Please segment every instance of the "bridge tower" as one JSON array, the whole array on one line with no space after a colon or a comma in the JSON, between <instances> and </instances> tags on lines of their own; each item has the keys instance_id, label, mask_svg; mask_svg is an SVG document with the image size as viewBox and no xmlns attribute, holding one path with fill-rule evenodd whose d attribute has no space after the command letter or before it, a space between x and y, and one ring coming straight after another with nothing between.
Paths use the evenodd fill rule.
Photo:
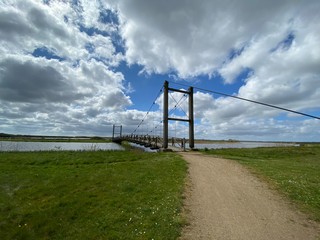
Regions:
<instances>
[{"instance_id":1,"label":"bridge tower","mask_svg":"<svg viewBox=\"0 0 320 240\"><path fill-rule=\"evenodd\" d=\"M117 138L121 138L122 136L122 125L116 126L118 125L113 125L113 129L112 140L113 140Z\"/></svg>"},{"instance_id":2,"label":"bridge tower","mask_svg":"<svg viewBox=\"0 0 320 240\"><path fill-rule=\"evenodd\" d=\"M194 119L193 98L193 87L189 87L188 91L181 90L172 88L169 88L169 82L165 80L164 85L164 90L163 111L163 148L168 148L168 124L169 120L180 121L184 121L189 123L189 146L192 150L194 147ZM174 118L170 118L168 115L168 110L169 104L168 95L169 91L171 91L183 93L188 95L188 110L189 114L188 119Z\"/></svg>"}]
</instances>

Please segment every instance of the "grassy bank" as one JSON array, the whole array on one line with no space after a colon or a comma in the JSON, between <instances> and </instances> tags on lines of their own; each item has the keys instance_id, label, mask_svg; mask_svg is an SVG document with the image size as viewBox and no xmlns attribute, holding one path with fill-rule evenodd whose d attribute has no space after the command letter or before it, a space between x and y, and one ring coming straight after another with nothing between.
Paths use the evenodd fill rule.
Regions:
<instances>
[{"instance_id":1,"label":"grassy bank","mask_svg":"<svg viewBox=\"0 0 320 240\"><path fill-rule=\"evenodd\" d=\"M259 175L267 179L271 184L284 193L304 210L311 214L315 220L320 221L320 145L308 145L310 146L294 147L258 148L254 149L223 149L206 151L207 153L226 158L237 160L241 163L247 166L253 171Z\"/></svg>"},{"instance_id":2,"label":"grassy bank","mask_svg":"<svg viewBox=\"0 0 320 240\"><path fill-rule=\"evenodd\" d=\"M99 151L97 152L40 152L18 153L0 153L0 233L1 239L175 239L179 234L183 220L179 214L182 203L182 191L186 170L186 163L178 156L171 153L164 153L156 154L131 151L121 152L111 152Z\"/></svg>"}]
</instances>

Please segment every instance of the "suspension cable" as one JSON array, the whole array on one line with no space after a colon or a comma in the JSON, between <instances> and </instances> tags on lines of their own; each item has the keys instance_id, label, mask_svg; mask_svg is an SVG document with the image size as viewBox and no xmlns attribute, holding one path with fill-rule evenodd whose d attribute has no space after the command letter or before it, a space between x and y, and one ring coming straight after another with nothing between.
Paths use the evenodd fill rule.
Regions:
<instances>
[{"instance_id":1,"label":"suspension cable","mask_svg":"<svg viewBox=\"0 0 320 240\"><path fill-rule=\"evenodd\" d=\"M160 95L163 90L163 87L162 87L157 95L155 99L152 103L147 112L143 118L135 129L131 134L134 134L137 130L142 124L146 118L147 116L150 112L152 108L155 104L156 101Z\"/></svg>"},{"instance_id":2,"label":"suspension cable","mask_svg":"<svg viewBox=\"0 0 320 240\"><path fill-rule=\"evenodd\" d=\"M270 104L252 100L245 98L240 97L232 95L219 92L202 88L193 86L194 89L197 89L204 92L207 92L220 95L237 99L253 103L269 107L282 110L285 111L301 115L316 119L320 120L320 117L319 117L301 112L277 106ZM178 83L173 83L179 85L186 87L188 87L187 85Z\"/></svg>"}]
</instances>

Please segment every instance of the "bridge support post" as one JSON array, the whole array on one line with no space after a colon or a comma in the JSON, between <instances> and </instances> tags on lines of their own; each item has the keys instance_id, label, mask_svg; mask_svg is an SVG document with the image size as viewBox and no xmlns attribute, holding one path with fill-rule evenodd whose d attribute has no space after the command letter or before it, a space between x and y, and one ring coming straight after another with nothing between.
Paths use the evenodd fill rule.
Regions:
<instances>
[{"instance_id":1,"label":"bridge support post","mask_svg":"<svg viewBox=\"0 0 320 240\"><path fill-rule=\"evenodd\" d=\"M193 87L190 87L189 90L189 146L192 150L194 147L194 117L193 100Z\"/></svg>"},{"instance_id":2,"label":"bridge support post","mask_svg":"<svg viewBox=\"0 0 320 240\"><path fill-rule=\"evenodd\" d=\"M115 133L115 125L113 125L113 130L112 139L114 139Z\"/></svg>"},{"instance_id":3,"label":"bridge support post","mask_svg":"<svg viewBox=\"0 0 320 240\"><path fill-rule=\"evenodd\" d=\"M165 81L164 84L164 91L163 108L163 148L168 148L168 97L169 85L168 81Z\"/></svg>"}]
</instances>

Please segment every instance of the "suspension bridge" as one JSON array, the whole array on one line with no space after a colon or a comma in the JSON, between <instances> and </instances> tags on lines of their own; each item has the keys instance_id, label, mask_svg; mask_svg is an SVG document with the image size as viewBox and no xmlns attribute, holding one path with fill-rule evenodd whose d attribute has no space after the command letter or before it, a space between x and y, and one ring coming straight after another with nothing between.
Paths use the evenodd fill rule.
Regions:
<instances>
[{"instance_id":1,"label":"suspension bridge","mask_svg":"<svg viewBox=\"0 0 320 240\"><path fill-rule=\"evenodd\" d=\"M165 81L163 86L160 90L158 94L145 115L131 134L122 134L122 125L113 125L113 129L112 142L121 143L122 141L126 141L138 144L153 149L183 148L184 149L189 148L194 149L195 138L194 135L194 107L193 94L195 88L200 91L220 95L269 107L320 120L320 117L269 104L240 97L201 88L189 86L182 84L178 84L188 88L187 90L169 87L169 82ZM188 124L188 137L184 136L185 137L169 137L169 121L183 122ZM160 116L159 112L152 112L152 109L155 105L161 94L163 95L162 102L162 116ZM180 115L175 113L176 110L180 111ZM160 117L160 121L155 120L156 117ZM139 132L144 126L145 130ZM177 95L179 98L177 101Z\"/></svg>"},{"instance_id":2,"label":"suspension bridge","mask_svg":"<svg viewBox=\"0 0 320 240\"><path fill-rule=\"evenodd\" d=\"M128 135L122 135L122 125L119 126L115 125L113 127L113 132L112 141L119 143L123 141L127 141L142 145L143 145L152 149L168 149L169 145L169 142L171 142L171 147L177 147L185 149L187 144L190 149L194 149L194 121L193 98L193 87L189 87L188 90L177 89L169 87L169 82L165 81L163 86L160 91L155 100L144 117L132 133ZM189 127L188 126L189 131L188 138L174 137L169 137L169 121L179 121L188 123ZM151 115L151 109L155 104L161 93L163 93L163 115L160 121L156 124L151 120L147 121L147 117ZM138 134L138 130L147 122L153 122L153 127L144 134ZM184 114L184 116L177 116L172 114L176 109L180 109ZM186 99L188 97L188 110L184 110L182 106ZM180 93L180 98L178 101L171 93L173 92ZM169 110L169 96L170 96L173 107ZM157 134L157 130L158 129L163 134Z\"/></svg>"}]
</instances>

